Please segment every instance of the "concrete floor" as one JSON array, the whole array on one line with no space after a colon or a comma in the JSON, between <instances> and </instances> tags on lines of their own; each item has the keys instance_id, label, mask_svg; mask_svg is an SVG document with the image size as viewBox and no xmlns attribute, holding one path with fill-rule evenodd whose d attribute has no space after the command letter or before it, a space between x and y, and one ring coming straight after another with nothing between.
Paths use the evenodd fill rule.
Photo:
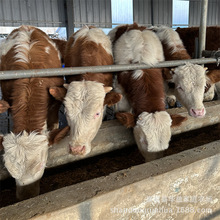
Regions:
<instances>
[{"instance_id":1,"label":"concrete floor","mask_svg":"<svg viewBox=\"0 0 220 220\"><path fill-rule=\"evenodd\" d=\"M100 219L186 219L219 219L220 215L220 147L220 141L217 141L189 150L157 160L114 173L109 175L60 189L4 208L0 209L0 219L20 220L25 219L51 219L55 220L68 219L79 219L83 220Z\"/></svg>"}]
</instances>

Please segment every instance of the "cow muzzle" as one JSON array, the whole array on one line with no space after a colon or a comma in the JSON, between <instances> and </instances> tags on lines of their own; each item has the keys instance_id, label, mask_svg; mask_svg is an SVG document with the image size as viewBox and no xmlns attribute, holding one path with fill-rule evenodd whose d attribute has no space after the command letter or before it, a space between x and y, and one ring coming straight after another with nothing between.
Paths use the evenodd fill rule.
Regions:
<instances>
[{"instance_id":1,"label":"cow muzzle","mask_svg":"<svg viewBox=\"0 0 220 220\"><path fill-rule=\"evenodd\" d=\"M85 155L86 153L86 146L84 145L73 145L75 146L69 145L69 153L73 155Z\"/></svg>"},{"instance_id":2,"label":"cow muzzle","mask_svg":"<svg viewBox=\"0 0 220 220\"><path fill-rule=\"evenodd\" d=\"M201 118L205 116L206 112L205 109L206 108L196 109L191 108L189 114L193 117L197 118Z\"/></svg>"}]
</instances>

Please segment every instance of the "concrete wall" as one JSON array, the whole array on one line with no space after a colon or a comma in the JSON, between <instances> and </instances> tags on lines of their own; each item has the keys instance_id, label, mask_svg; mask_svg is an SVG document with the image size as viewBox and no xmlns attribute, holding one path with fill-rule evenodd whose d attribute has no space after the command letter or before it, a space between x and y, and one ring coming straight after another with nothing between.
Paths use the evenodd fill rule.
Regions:
<instances>
[{"instance_id":1,"label":"concrete wall","mask_svg":"<svg viewBox=\"0 0 220 220\"><path fill-rule=\"evenodd\" d=\"M189 150L157 160L114 173L109 175L60 189L7 207L0 209L0 219L20 220L25 219L46 220L50 219L57 220L77 219L84 220L103 219L107 220L118 219L183 219L219 219L220 217L220 149L220 141L217 141Z\"/></svg>"}]
</instances>

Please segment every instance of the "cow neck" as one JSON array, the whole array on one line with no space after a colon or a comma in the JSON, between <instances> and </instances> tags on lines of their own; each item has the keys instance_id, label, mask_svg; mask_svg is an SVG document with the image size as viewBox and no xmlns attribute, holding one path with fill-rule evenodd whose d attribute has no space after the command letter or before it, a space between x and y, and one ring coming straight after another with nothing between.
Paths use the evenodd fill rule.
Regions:
<instances>
[{"instance_id":1,"label":"cow neck","mask_svg":"<svg viewBox=\"0 0 220 220\"><path fill-rule=\"evenodd\" d=\"M19 79L14 81L14 88L16 88L16 92L15 89L12 94L12 115L14 124L13 126L13 130L16 134L23 131L26 130L27 132L34 131L40 132L45 125L47 117L47 112L49 95L44 81L50 79L34 78L29 79Z\"/></svg>"},{"instance_id":2,"label":"cow neck","mask_svg":"<svg viewBox=\"0 0 220 220\"><path fill-rule=\"evenodd\" d=\"M131 105L136 118L143 112L146 112L153 113L157 111L165 111L164 95L165 97L163 84L162 71L159 69L149 69L147 70L142 70L143 72L143 76L138 79L133 79L132 75L134 71L129 71L125 73L120 73L118 76L119 85L120 83L124 89L129 101Z\"/></svg>"}]
</instances>

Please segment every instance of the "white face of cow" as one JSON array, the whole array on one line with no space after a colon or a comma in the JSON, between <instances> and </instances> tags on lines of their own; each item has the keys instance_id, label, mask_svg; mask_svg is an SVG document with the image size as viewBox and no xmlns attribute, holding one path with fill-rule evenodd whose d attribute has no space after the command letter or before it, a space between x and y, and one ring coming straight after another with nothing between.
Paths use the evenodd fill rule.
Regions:
<instances>
[{"instance_id":1,"label":"white face of cow","mask_svg":"<svg viewBox=\"0 0 220 220\"><path fill-rule=\"evenodd\" d=\"M104 106L105 90L102 84L97 82L91 81L74 81L69 84L66 95L64 101L66 116L68 123L70 127L70 140L69 144L70 152L75 155L83 155L88 154L91 150L91 142L96 135L101 125L103 116Z\"/></svg>"},{"instance_id":2,"label":"white face of cow","mask_svg":"<svg viewBox=\"0 0 220 220\"><path fill-rule=\"evenodd\" d=\"M171 137L171 123L172 121L169 114L168 113L164 111L159 111L161 112L150 113L146 112L142 112L139 116L133 131L136 142L140 151L147 161L147 152L155 152L162 151L168 148L170 139Z\"/></svg>"},{"instance_id":3,"label":"white face of cow","mask_svg":"<svg viewBox=\"0 0 220 220\"><path fill-rule=\"evenodd\" d=\"M43 175L47 160L48 154L48 140L46 135L41 135L34 132L29 134L25 131L21 134L15 135L13 132L4 136L2 144L5 152L3 156L5 164L5 166L13 178L14 177L16 180L16 185L20 187L29 185L39 180ZM35 192L39 192L39 189L33 189L33 190L28 197L36 196ZM20 189L20 194L17 193L17 198L22 200L22 192Z\"/></svg>"},{"instance_id":4,"label":"white face of cow","mask_svg":"<svg viewBox=\"0 0 220 220\"><path fill-rule=\"evenodd\" d=\"M172 82L174 82L175 86L175 94L177 98L181 103L181 104L187 108L189 114L193 117L201 117L205 116L206 111L204 107L203 102L204 91L206 83L205 68L199 65L193 64L185 64L187 65L180 66L174 69L174 73L172 77Z\"/></svg>"}]
</instances>

